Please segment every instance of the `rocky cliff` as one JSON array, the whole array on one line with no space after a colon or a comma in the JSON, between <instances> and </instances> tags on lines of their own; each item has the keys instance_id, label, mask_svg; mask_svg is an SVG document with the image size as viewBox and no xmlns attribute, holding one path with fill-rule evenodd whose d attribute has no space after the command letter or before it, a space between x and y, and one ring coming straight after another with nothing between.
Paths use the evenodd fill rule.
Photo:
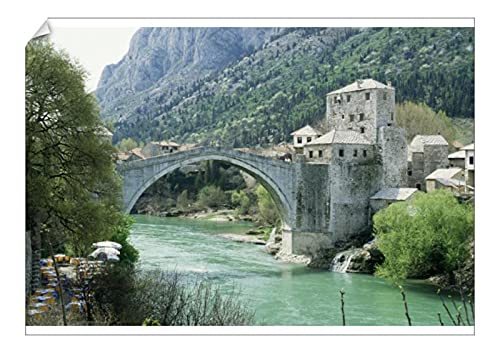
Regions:
<instances>
[{"instance_id":1,"label":"rocky cliff","mask_svg":"<svg viewBox=\"0 0 500 353\"><path fill-rule=\"evenodd\" d=\"M279 30L270 28L217 28L142 28L136 32L131 40L129 50L119 63L105 66L95 93L103 110L102 114L104 118L113 116L125 106L129 107L130 100L135 98L142 93L150 97L155 96L156 91L180 93L180 85L184 90L206 76L217 72L233 62L251 53L260 48L269 36ZM164 98L161 103L169 103Z\"/></svg>"}]
</instances>

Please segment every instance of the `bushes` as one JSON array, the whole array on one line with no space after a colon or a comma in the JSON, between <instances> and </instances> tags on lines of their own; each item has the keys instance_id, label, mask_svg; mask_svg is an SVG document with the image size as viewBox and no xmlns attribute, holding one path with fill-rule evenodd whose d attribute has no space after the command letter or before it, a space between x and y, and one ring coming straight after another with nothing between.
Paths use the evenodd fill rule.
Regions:
<instances>
[{"instance_id":1,"label":"bushes","mask_svg":"<svg viewBox=\"0 0 500 353\"><path fill-rule=\"evenodd\" d=\"M275 226L280 222L280 215L275 203L272 198L268 191L261 185L259 185L256 190L257 198L258 202L259 220L262 223L269 224Z\"/></svg>"},{"instance_id":2,"label":"bushes","mask_svg":"<svg viewBox=\"0 0 500 353\"><path fill-rule=\"evenodd\" d=\"M213 325L248 325L252 323L254 314L243 306L238 297L239 293L234 291L223 295L218 287L213 286L204 280L187 281L185 276L177 272L168 272L156 271L132 273L120 268L114 268L107 271L96 281L94 290L98 311L112 312L116 319L115 324L122 325L144 325L145 321L157 323L163 326L190 326Z\"/></svg>"},{"instance_id":3,"label":"bushes","mask_svg":"<svg viewBox=\"0 0 500 353\"><path fill-rule=\"evenodd\" d=\"M237 213L240 215L248 214L250 210L251 204L250 198L246 192L243 190L239 190L241 191L234 191L231 195L231 202L237 209Z\"/></svg>"},{"instance_id":4,"label":"bushes","mask_svg":"<svg viewBox=\"0 0 500 353\"><path fill-rule=\"evenodd\" d=\"M224 206L226 203L226 196L224 192L218 187L213 185L209 185L202 188L198 195L198 202L201 207L206 208L218 208Z\"/></svg>"},{"instance_id":5,"label":"bushes","mask_svg":"<svg viewBox=\"0 0 500 353\"><path fill-rule=\"evenodd\" d=\"M374 217L374 226L378 246L386 258L384 263L377 268L376 274L382 277L397 281L407 278L424 278L438 274L450 274L461 267L470 256L470 244L473 239L473 209L468 205L459 204L452 194L442 189L428 194L418 193L409 203L396 203L377 213Z\"/></svg>"}]
</instances>

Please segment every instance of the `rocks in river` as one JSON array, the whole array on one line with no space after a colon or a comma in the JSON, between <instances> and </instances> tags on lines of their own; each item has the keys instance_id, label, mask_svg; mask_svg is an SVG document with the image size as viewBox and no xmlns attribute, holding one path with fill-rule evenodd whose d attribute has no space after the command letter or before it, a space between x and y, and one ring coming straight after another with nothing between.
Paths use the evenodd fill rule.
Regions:
<instances>
[{"instance_id":1,"label":"rocks in river","mask_svg":"<svg viewBox=\"0 0 500 353\"><path fill-rule=\"evenodd\" d=\"M257 237L243 235L233 234L219 234L219 236L224 238L227 239L238 242L250 243L260 245L265 245L266 243L264 240L256 238Z\"/></svg>"},{"instance_id":2,"label":"rocks in river","mask_svg":"<svg viewBox=\"0 0 500 353\"><path fill-rule=\"evenodd\" d=\"M281 250L275 255L275 259L290 263L303 264L307 265L311 262L311 258L307 256L303 255L298 255L285 253Z\"/></svg>"},{"instance_id":3,"label":"rocks in river","mask_svg":"<svg viewBox=\"0 0 500 353\"><path fill-rule=\"evenodd\" d=\"M258 229L260 230L251 229L249 230L244 234L251 235L258 235L266 233L263 231L265 230Z\"/></svg>"},{"instance_id":4,"label":"rocks in river","mask_svg":"<svg viewBox=\"0 0 500 353\"><path fill-rule=\"evenodd\" d=\"M362 248L355 248L345 251L337 253L332 262L330 268L331 271L340 272L361 273L374 274L376 265L383 263L384 258L383 255L377 247L375 242L365 244Z\"/></svg>"},{"instance_id":5,"label":"rocks in river","mask_svg":"<svg viewBox=\"0 0 500 353\"><path fill-rule=\"evenodd\" d=\"M265 246L265 251L272 255L275 255L280 251L281 247L281 243L267 242Z\"/></svg>"}]
</instances>

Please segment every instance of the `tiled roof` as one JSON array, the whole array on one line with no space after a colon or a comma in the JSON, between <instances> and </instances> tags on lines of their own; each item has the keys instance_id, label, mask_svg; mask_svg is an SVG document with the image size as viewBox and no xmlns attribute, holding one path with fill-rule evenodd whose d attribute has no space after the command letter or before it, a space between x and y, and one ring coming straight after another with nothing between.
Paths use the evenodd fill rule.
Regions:
<instances>
[{"instance_id":1,"label":"tiled roof","mask_svg":"<svg viewBox=\"0 0 500 353\"><path fill-rule=\"evenodd\" d=\"M451 179L458 175L462 170L461 168L440 168L442 169L437 169L426 177L425 179L427 180L438 179Z\"/></svg>"},{"instance_id":2,"label":"tiled roof","mask_svg":"<svg viewBox=\"0 0 500 353\"><path fill-rule=\"evenodd\" d=\"M436 178L435 180L442 184L442 185L447 186L455 187L456 188L460 186L464 186L466 182L455 179L447 178Z\"/></svg>"},{"instance_id":3,"label":"tiled roof","mask_svg":"<svg viewBox=\"0 0 500 353\"><path fill-rule=\"evenodd\" d=\"M415 192L419 190L415 188L384 188L379 191L374 195L370 198L372 199L395 200L406 200L415 193Z\"/></svg>"},{"instance_id":4,"label":"tiled roof","mask_svg":"<svg viewBox=\"0 0 500 353\"><path fill-rule=\"evenodd\" d=\"M329 93L327 95L343 93L363 90L370 89L382 88L383 89L394 89L394 88L372 79L364 79L362 80L358 80L344 87Z\"/></svg>"},{"instance_id":5,"label":"tiled roof","mask_svg":"<svg viewBox=\"0 0 500 353\"><path fill-rule=\"evenodd\" d=\"M448 159L465 159L466 157L466 155L465 150L462 150L455 152L448 155Z\"/></svg>"},{"instance_id":6,"label":"tiled roof","mask_svg":"<svg viewBox=\"0 0 500 353\"><path fill-rule=\"evenodd\" d=\"M317 139L306 144L306 146L312 145L327 144L370 144L370 142L360 133L356 131L348 130L341 131L331 130L331 131Z\"/></svg>"},{"instance_id":7,"label":"tiled roof","mask_svg":"<svg viewBox=\"0 0 500 353\"><path fill-rule=\"evenodd\" d=\"M175 147L179 147L180 145L174 142L168 141L163 141L159 142L150 142L153 144L160 145L158 146Z\"/></svg>"},{"instance_id":8,"label":"tiled roof","mask_svg":"<svg viewBox=\"0 0 500 353\"><path fill-rule=\"evenodd\" d=\"M410 149L415 152L423 152L424 145L439 145L448 146L448 143L444 137L440 135L416 135L413 139L410 145Z\"/></svg>"},{"instance_id":9,"label":"tiled roof","mask_svg":"<svg viewBox=\"0 0 500 353\"><path fill-rule=\"evenodd\" d=\"M139 147L133 149L129 152L132 154L133 154L142 159L146 159L146 158L142 152L142 149Z\"/></svg>"},{"instance_id":10,"label":"tiled roof","mask_svg":"<svg viewBox=\"0 0 500 353\"><path fill-rule=\"evenodd\" d=\"M475 148L474 143L470 143L472 144L467 145L460 149L463 150L474 150Z\"/></svg>"},{"instance_id":11,"label":"tiled roof","mask_svg":"<svg viewBox=\"0 0 500 353\"><path fill-rule=\"evenodd\" d=\"M317 136L322 134L316 130L309 125L307 125L291 133L292 137L293 135L308 136Z\"/></svg>"}]
</instances>

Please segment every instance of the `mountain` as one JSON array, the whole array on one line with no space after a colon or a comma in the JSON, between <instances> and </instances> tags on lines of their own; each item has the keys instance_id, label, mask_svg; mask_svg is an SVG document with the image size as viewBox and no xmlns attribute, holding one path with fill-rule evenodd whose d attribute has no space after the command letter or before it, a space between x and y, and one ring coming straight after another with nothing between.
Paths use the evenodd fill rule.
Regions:
<instances>
[{"instance_id":1,"label":"mountain","mask_svg":"<svg viewBox=\"0 0 500 353\"><path fill-rule=\"evenodd\" d=\"M370 77L382 82L391 81L396 88L398 103L407 100L425 103L437 111L441 110L453 117L474 117L474 30L470 28L285 28L261 30L259 37L253 33L241 40L261 39L248 46L241 42L228 61L216 60L219 64L208 69L198 61L193 65L192 55L178 61L180 66L171 65L154 71L126 56L120 63L131 60L122 70L112 67L104 71L97 93L101 105L103 118L115 120L114 140L118 141L127 136L142 141L163 139L210 144L228 145L233 147L272 144L287 140L290 132L306 124L317 123L325 116L325 94L357 79ZM139 40L134 37L133 43L140 41L143 45L137 54L155 52L156 44ZM137 71L148 77L146 84L136 81L134 89L133 78L137 78ZM201 40L198 44L211 48L211 41ZM222 46L231 54L233 45ZM181 45L173 41L170 46ZM220 57L227 55L219 51ZM152 62L162 59L161 55ZM134 52L132 44L129 53Z\"/></svg>"},{"instance_id":2,"label":"mountain","mask_svg":"<svg viewBox=\"0 0 500 353\"><path fill-rule=\"evenodd\" d=\"M123 111L121 106L131 104L130 100L134 101L137 96L150 97L157 91L165 91L174 90L181 86L188 87L200 79L223 68L259 48L272 33L278 31L271 28L142 28L136 32L131 40L129 50L119 63L105 66L95 93L101 106L104 118L118 116L122 113L127 113L127 108Z\"/></svg>"}]
</instances>

